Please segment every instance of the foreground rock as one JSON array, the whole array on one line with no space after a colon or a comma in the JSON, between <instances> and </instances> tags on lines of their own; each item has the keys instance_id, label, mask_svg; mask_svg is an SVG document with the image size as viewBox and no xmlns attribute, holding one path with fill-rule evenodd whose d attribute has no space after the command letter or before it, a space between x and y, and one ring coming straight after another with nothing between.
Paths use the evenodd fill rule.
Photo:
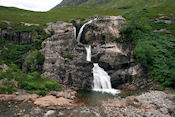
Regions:
<instances>
[{"instance_id":1,"label":"foreground rock","mask_svg":"<svg viewBox=\"0 0 175 117\"><path fill-rule=\"evenodd\" d=\"M1 94L0 97L0 102L2 102L7 101L5 102L13 100L16 96L17 95L11 95Z\"/></svg>"},{"instance_id":2,"label":"foreground rock","mask_svg":"<svg viewBox=\"0 0 175 117\"><path fill-rule=\"evenodd\" d=\"M175 104L173 100L171 100L175 98L175 95L167 94L163 92L159 91L152 91L148 92L139 96L130 96L122 99L120 98L113 99L103 103L102 106L102 108L108 117L134 117L138 116L151 117L170 117L175 116Z\"/></svg>"},{"instance_id":3,"label":"foreground rock","mask_svg":"<svg viewBox=\"0 0 175 117\"><path fill-rule=\"evenodd\" d=\"M35 100L34 104L41 107L46 108L52 109L65 108L71 108L75 106L76 106L74 101L69 99L63 98L64 97L56 98L55 96L49 95L48 96L42 97Z\"/></svg>"}]
</instances>

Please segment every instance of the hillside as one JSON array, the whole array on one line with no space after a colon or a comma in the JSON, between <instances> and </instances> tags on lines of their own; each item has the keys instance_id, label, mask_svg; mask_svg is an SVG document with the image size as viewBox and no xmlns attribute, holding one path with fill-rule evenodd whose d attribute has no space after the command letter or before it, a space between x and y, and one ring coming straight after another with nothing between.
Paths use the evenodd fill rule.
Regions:
<instances>
[{"instance_id":1,"label":"hillside","mask_svg":"<svg viewBox=\"0 0 175 117\"><path fill-rule=\"evenodd\" d=\"M69 7L57 8L52 10L48 12L35 12L18 9L16 8L0 7L0 18L1 22L3 20L13 22L23 22L39 24L44 24L50 22L61 21L65 21L69 22L73 19L82 18L87 18L98 14L103 16L108 15L122 15L128 12L135 10L142 10L143 8L147 9L150 13L150 16L152 16L156 17L159 13L168 14L168 15L175 10L175 1L173 0L153 0L149 1L145 0L139 1L141 0L115 0L111 1L108 3L95 5L93 2L95 0L89 0L85 2L84 2L76 7Z\"/></svg>"},{"instance_id":2,"label":"hillside","mask_svg":"<svg viewBox=\"0 0 175 117\"><path fill-rule=\"evenodd\" d=\"M55 8L71 6L79 6L90 7L105 8L105 9L107 8L111 8L126 9L137 8L156 7L167 2L167 0L63 0L60 4L55 7ZM171 1L173 0L168 0L168 2Z\"/></svg>"},{"instance_id":3,"label":"hillside","mask_svg":"<svg viewBox=\"0 0 175 117\"><path fill-rule=\"evenodd\" d=\"M96 1L90 0L63 0L60 4L55 7L56 8L68 6L95 6L105 4L110 2L113 0L94 0Z\"/></svg>"}]
</instances>

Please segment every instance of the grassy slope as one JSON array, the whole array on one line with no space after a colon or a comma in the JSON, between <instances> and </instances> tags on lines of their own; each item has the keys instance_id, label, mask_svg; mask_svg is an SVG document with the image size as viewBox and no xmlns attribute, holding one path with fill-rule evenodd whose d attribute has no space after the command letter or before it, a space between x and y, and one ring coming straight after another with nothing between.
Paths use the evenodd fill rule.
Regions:
<instances>
[{"instance_id":1,"label":"grassy slope","mask_svg":"<svg viewBox=\"0 0 175 117\"><path fill-rule=\"evenodd\" d=\"M145 8L147 8L151 10L151 15L156 15L159 13L163 13L168 14L170 10L171 11L174 11L175 9L175 1L173 0L113 0L112 2L105 4L101 4L96 6L98 7L83 7L84 6L76 7L67 7L56 9L50 10L52 11L42 13L40 12L34 12L22 10L14 8L12 8L0 7L0 20L5 20L15 22L26 22L31 23L44 24L50 22L54 22L59 20L62 21L70 21L71 19L82 18L87 18L89 17L97 14L102 15L121 15L126 12L134 10L139 10ZM92 0L90 0L89 3L87 2L86 4L90 4L89 6L93 3ZM132 7L128 9L127 9L124 7Z\"/></svg>"}]
</instances>

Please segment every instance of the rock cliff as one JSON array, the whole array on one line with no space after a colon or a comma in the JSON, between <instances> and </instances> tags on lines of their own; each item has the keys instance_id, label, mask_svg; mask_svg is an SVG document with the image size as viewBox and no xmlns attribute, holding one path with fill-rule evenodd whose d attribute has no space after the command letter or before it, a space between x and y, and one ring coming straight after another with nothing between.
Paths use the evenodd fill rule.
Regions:
<instances>
[{"instance_id":1,"label":"rock cliff","mask_svg":"<svg viewBox=\"0 0 175 117\"><path fill-rule=\"evenodd\" d=\"M73 86L82 89L90 89L92 86L92 79L93 81L92 72L92 63L86 62L86 53L85 48L83 44L77 43L76 39L74 38L74 34L73 25L68 23L62 22L56 22L58 23L50 24L48 28L48 29L52 29L56 32L55 33L51 38L49 38L42 43L43 51L43 52L45 56L44 68L44 72L43 76L57 80L60 83L69 86Z\"/></svg>"},{"instance_id":2,"label":"rock cliff","mask_svg":"<svg viewBox=\"0 0 175 117\"><path fill-rule=\"evenodd\" d=\"M47 33L49 29L50 30L54 30L55 34L50 38L49 38L42 43L43 50L42 50L45 56L44 71L43 76L57 80L60 83L65 85L70 86L76 87L80 89L91 89L93 85L93 78L92 71L93 63L99 63L100 66L106 70L111 77L113 87L117 87L128 82L136 86L140 87L140 84L137 84L137 82L133 82L135 78L140 78L142 74L142 69L141 65L133 63L135 62L133 50L133 45L126 43L120 43L116 41L120 37L119 32L121 24L125 22L124 18L120 16L106 16L104 17L98 16L97 19L90 24L84 29L83 34L81 39L81 43L77 42L74 35L74 26L71 24L63 22L51 23L46 30ZM86 62L86 53L85 46L90 45L92 46L92 62ZM81 27L81 25L88 21L74 21L74 25Z\"/></svg>"},{"instance_id":3,"label":"rock cliff","mask_svg":"<svg viewBox=\"0 0 175 117\"><path fill-rule=\"evenodd\" d=\"M4 30L0 29L0 37L3 37L1 38L7 40L12 41L19 44L28 44L32 43L32 36L31 32L18 32L10 31L3 29Z\"/></svg>"}]
</instances>

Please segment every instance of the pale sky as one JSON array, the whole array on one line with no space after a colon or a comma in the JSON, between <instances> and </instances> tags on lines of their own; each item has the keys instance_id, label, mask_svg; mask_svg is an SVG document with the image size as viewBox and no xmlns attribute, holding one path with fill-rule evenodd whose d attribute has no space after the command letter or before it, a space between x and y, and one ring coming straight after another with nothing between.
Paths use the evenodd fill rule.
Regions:
<instances>
[{"instance_id":1,"label":"pale sky","mask_svg":"<svg viewBox=\"0 0 175 117\"><path fill-rule=\"evenodd\" d=\"M37 11L47 11L51 9L62 1L63 0L0 0L0 6L15 7L28 10Z\"/></svg>"}]
</instances>

